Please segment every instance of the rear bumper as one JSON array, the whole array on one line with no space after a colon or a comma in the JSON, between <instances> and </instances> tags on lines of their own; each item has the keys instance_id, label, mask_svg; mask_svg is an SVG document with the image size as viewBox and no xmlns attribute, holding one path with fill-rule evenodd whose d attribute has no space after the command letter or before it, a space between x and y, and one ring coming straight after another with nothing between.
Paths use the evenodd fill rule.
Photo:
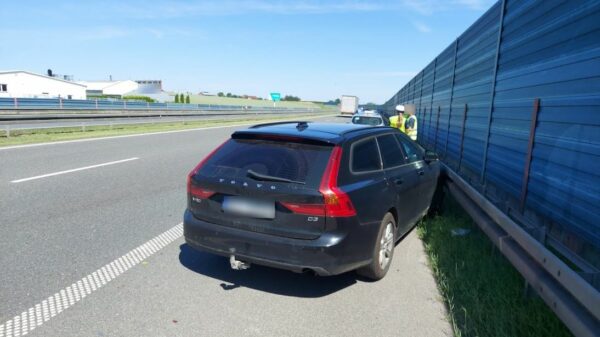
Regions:
<instances>
[{"instance_id":1,"label":"rear bumper","mask_svg":"<svg viewBox=\"0 0 600 337\"><path fill-rule=\"evenodd\" d=\"M205 251L215 254L225 256L235 255L236 259L251 263L299 272L311 270L320 275L335 275L359 268L370 263L378 230L378 225L360 225L356 219L352 218L338 219L338 228L344 229L325 232L318 238L313 240L295 239L248 231L214 224L199 220L186 210L184 217L184 236L187 244L197 250Z\"/></svg>"}]
</instances>

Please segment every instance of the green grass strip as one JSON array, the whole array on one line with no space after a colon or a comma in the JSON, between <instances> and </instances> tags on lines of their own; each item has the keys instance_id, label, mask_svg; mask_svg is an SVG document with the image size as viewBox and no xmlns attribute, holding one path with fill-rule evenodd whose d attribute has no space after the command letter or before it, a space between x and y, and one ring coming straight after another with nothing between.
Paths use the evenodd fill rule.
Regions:
<instances>
[{"instance_id":1,"label":"green grass strip","mask_svg":"<svg viewBox=\"0 0 600 337\"><path fill-rule=\"evenodd\" d=\"M467 215L456 201L446 195L442 214L422 221L418 229L418 233L422 240L429 258L429 262L446 305L455 336L551 336L555 337L571 335L567 328L536 294L525 291L525 282L522 276L494 246L488 238ZM453 236L450 231L457 228L463 228L471 231L463 236Z\"/></svg>"},{"instance_id":2,"label":"green grass strip","mask_svg":"<svg viewBox=\"0 0 600 337\"><path fill-rule=\"evenodd\" d=\"M160 122L153 124L128 124L108 126L86 126L84 131L79 127L66 127L46 129L16 130L11 130L9 138L4 131L0 128L0 147L5 146L60 141L113 136L145 133L188 129L245 124L273 121L296 120L303 120L315 117L324 116L324 114L307 115L303 114L302 115L281 117L271 116L258 116L238 117L230 119L217 119L196 121L174 122Z\"/></svg>"}]
</instances>

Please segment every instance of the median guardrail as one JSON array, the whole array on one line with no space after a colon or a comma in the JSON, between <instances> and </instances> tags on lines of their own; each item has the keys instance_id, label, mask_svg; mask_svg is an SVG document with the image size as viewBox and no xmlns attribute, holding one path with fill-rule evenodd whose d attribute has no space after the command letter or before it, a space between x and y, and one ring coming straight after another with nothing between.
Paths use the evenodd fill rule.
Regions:
<instances>
[{"instance_id":1,"label":"median guardrail","mask_svg":"<svg viewBox=\"0 0 600 337\"><path fill-rule=\"evenodd\" d=\"M314 111L316 108L290 107L264 106L238 105L191 104L177 103L153 103L141 101L123 100L107 100L103 99L81 100L58 98L0 98L0 110L97 110L137 110L145 111L150 110L173 111L215 111L238 110L250 111L254 110L269 111L280 111L284 110L303 111Z\"/></svg>"},{"instance_id":2,"label":"median guardrail","mask_svg":"<svg viewBox=\"0 0 600 337\"><path fill-rule=\"evenodd\" d=\"M224 118L228 119L245 117L244 121L250 121L246 118L261 116L271 116L274 118L291 118L295 116L303 115L314 116L316 112L310 111L281 110L277 111L257 111L250 113L246 111L242 112L225 114L191 114L187 115L177 114L155 115L139 116L141 115L130 116L114 115L109 117L96 115L91 118L88 116L80 117L66 116L47 118L22 118L0 119L0 122L6 121L4 125L0 124L0 136L9 137L13 136L16 132L30 130L59 129L78 129L83 132L93 127L107 127L111 129L115 127L129 125L157 124L164 123L184 123L215 120L217 118ZM319 116L324 115L319 112Z\"/></svg>"}]
</instances>

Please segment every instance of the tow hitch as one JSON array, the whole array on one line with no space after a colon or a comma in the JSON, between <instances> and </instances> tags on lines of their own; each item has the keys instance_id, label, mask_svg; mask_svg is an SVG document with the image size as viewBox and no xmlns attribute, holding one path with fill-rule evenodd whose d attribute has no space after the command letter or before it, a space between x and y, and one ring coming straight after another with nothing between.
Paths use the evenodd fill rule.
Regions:
<instances>
[{"instance_id":1,"label":"tow hitch","mask_svg":"<svg viewBox=\"0 0 600 337\"><path fill-rule=\"evenodd\" d=\"M232 269L235 270L243 270L248 269L250 268L250 264L246 262L240 261L235 258L235 255L230 255L230 264Z\"/></svg>"}]
</instances>

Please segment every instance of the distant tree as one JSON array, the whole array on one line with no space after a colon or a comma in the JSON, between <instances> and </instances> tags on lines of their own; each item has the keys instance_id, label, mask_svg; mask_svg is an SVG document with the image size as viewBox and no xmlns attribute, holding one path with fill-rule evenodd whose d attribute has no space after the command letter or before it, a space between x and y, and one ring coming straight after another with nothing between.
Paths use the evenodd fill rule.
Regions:
<instances>
[{"instance_id":1,"label":"distant tree","mask_svg":"<svg viewBox=\"0 0 600 337\"><path fill-rule=\"evenodd\" d=\"M224 95L224 93L222 92L220 92L216 95L219 97L223 97Z\"/></svg>"},{"instance_id":2,"label":"distant tree","mask_svg":"<svg viewBox=\"0 0 600 337\"><path fill-rule=\"evenodd\" d=\"M226 97L232 97L232 95L229 91L226 95Z\"/></svg>"},{"instance_id":3,"label":"distant tree","mask_svg":"<svg viewBox=\"0 0 600 337\"><path fill-rule=\"evenodd\" d=\"M123 96L122 99L125 100L144 101L149 102L147 103L152 103L156 102L155 100L150 97L139 95L131 95L127 96Z\"/></svg>"},{"instance_id":4,"label":"distant tree","mask_svg":"<svg viewBox=\"0 0 600 337\"><path fill-rule=\"evenodd\" d=\"M179 103L179 94L176 94L174 100L175 103Z\"/></svg>"},{"instance_id":5,"label":"distant tree","mask_svg":"<svg viewBox=\"0 0 600 337\"><path fill-rule=\"evenodd\" d=\"M190 97L188 94L185 99L185 103L190 104Z\"/></svg>"},{"instance_id":6,"label":"distant tree","mask_svg":"<svg viewBox=\"0 0 600 337\"><path fill-rule=\"evenodd\" d=\"M334 100L335 104L339 105L341 102L340 98L337 98L335 101Z\"/></svg>"},{"instance_id":7,"label":"distant tree","mask_svg":"<svg viewBox=\"0 0 600 337\"><path fill-rule=\"evenodd\" d=\"M285 96L280 100L285 101L298 101L302 100L298 97L290 95L287 95Z\"/></svg>"}]
</instances>

